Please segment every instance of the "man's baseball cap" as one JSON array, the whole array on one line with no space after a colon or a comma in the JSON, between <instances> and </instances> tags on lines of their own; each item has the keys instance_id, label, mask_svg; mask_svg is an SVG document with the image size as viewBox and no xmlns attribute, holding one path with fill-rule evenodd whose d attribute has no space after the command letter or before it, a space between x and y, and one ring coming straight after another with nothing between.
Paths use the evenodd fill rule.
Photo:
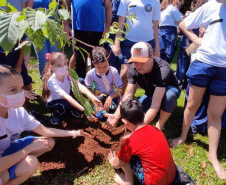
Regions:
<instances>
[{"instance_id":1,"label":"man's baseball cap","mask_svg":"<svg viewBox=\"0 0 226 185\"><path fill-rule=\"evenodd\" d=\"M151 45L149 43L145 42L139 42L135 44L134 44L131 49L131 57L128 62L139 62L143 63L147 62L149 58L153 55L153 49Z\"/></svg>"}]
</instances>

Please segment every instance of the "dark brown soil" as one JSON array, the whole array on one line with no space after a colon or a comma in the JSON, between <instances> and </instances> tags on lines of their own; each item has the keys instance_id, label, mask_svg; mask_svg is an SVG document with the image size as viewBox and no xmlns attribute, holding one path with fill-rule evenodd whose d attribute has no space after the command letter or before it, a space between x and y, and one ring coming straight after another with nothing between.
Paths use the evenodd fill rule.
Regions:
<instances>
[{"instance_id":1,"label":"dark brown soil","mask_svg":"<svg viewBox=\"0 0 226 185\"><path fill-rule=\"evenodd\" d=\"M124 127L123 125L107 130L101 128L101 123L90 123L84 120L78 120L66 121L68 122L61 125L57 125L56 128L66 129L71 130L84 129L88 133L94 136L94 138L86 137L77 137L76 139L68 138L55 138L56 144L53 150L39 157L41 177L45 179L50 182L54 178L62 172L65 174L74 174L74 177L78 177L90 171L97 165L102 163L107 160L107 154L111 151L119 151L123 141L122 138L125 133ZM34 184L35 177L26 182L28 184ZM49 127L53 127L53 125L46 125ZM69 182L65 184L72 184L72 182Z\"/></svg>"}]
</instances>

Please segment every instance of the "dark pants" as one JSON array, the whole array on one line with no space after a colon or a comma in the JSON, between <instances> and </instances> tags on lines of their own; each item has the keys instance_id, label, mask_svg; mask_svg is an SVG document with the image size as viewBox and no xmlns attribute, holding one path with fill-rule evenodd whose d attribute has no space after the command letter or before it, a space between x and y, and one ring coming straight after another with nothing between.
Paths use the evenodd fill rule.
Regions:
<instances>
[{"instance_id":1,"label":"dark pants","mask_svg":"<svg viewBox=\"0 0 226 185\"><path fill-rule=\"evenodd\" d=\"M73 106L65 99L57 99L59 100L54 100L50 102L47 102L46 106L49 108L50 108L51 112L53 112L57 111L60 115L61 118L66 118L64 117L68 114L66 113L71 113L72 115L76 115L77 112L81 112Z\"/></svg>"},{"instance_id":2,"label":"dark pants","mask_svg":"<svg viewBox=\"0 0 226 185\"><path fill-rule=\"evenodd\" d=\"M75 39L76 38L88 44L95 46L99 46L99 41L102 37L102 32L83 31L75 30L74 30L75 35ZM76 71L79 77L84 78L85 78L86 74L86 69L87 63L86 58L87 60L87 54L81 50L79 51L76 50ZM76 42L76 46L84 49L91 54L92 48L85 45L79 42ZM84 60L80 52L80 51L83 52L83 53L85 57L85 62Z\"/></svg>"}]
</instances>

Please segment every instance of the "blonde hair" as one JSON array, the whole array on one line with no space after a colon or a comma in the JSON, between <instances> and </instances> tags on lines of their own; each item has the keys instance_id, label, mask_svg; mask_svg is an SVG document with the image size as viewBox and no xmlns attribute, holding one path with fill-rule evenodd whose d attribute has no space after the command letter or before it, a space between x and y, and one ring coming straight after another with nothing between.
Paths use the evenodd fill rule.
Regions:
<instances>
[{"instance_id":1,"label":"blonde hair","mask_svg":"<svg viewBox=\"0 0 226 185\"><path fill-rule=\"evenodd\" d=\"M49 56L49 60L46 64L44 70L44 74L42 78L43 84L42 98L45 102L47 100L50 95L50 92L47 85L49 79L53 73L53 72L50 68L49 66L54 64L56 60L61 59L65 61L67 61L67 56L62 53L58 52L54 52Z\"/></svg>"}]
</instances>

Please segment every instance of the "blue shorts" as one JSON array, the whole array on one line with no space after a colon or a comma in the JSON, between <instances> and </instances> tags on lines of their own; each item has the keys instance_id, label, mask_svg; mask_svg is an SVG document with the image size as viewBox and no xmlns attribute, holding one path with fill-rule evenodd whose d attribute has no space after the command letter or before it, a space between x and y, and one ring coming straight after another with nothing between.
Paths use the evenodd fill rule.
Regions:
<instances>
[{"instance_id":1,"label":"blue shorts","mask_svg":"<svg viewBox=\"0 0 226 185\"><path fill-rule=\"evenodd\" d=\"M11 143L9 147L3 152L2 157L10 155L17 152L21 150L32 143L35 137L33 136L29 136L21 139L16 140L15 142ZM15 165L14 165L8 169L9 174L10 176L9 180L16 178L15 172L17 165L16 163Z\"/></svg>"},{"instance_id":2,"label":"blue shorts","mask_svg":"<svg viewBox=\"0 0 226 185\"><path fill-rule=\"evenodd\" d=\"M145 185L144 178L144 170L142 166L141 162L138 157L134 156L132 156L130 160L130 165L132 170L134 174L142 185Z\"/></svg>"},{"instance_id":3,"label":"blue shorts","mask_svg":"<svg viewBox=\"0 0 226 185\"><path fill-rule=\"evenodd\" d=\"M226 96L226 68L218 67L207 64L202 62L198 60L195 60L195 61L191 63L190 67L187 73L188 80L188 84L193 85L198 87L209 88L210 92L211 95L220 96Z\"/></svg>"},{"instance_id":4,"label":"blue shorts","mask_svg":"<svg viewBox=\"0 0 226 185\"><path fill-rule=\"evenodd\" d=\"M131 49L134 44L138 42L134 42L127 40L123 40L125 41L121 42L121 52L123 56L123 58L121 60L121 64L129 64L128 61L131 57ZM154 39L146 42L149 43L153 48L154 50L155 48L155 44Z\"/></svg>"},{"instance_id":5,"label":"blue shorts","mask_svg":"<svg viewBox=\"0 0 226 185\"><path fill-rule=\"evenodd\" d=\"M180 91L177 87L171 86L167 86L166 89L165 94L162 100L161 106L161 110L166 111L164 112L172 113L175 108L176 108L177 104L177 99L178 99L180 95ZM146 112L150 109L152 102L152 97L150 97L144 94L139 100L141 102L145 112Z\"/></svg>"}]
</instances>

